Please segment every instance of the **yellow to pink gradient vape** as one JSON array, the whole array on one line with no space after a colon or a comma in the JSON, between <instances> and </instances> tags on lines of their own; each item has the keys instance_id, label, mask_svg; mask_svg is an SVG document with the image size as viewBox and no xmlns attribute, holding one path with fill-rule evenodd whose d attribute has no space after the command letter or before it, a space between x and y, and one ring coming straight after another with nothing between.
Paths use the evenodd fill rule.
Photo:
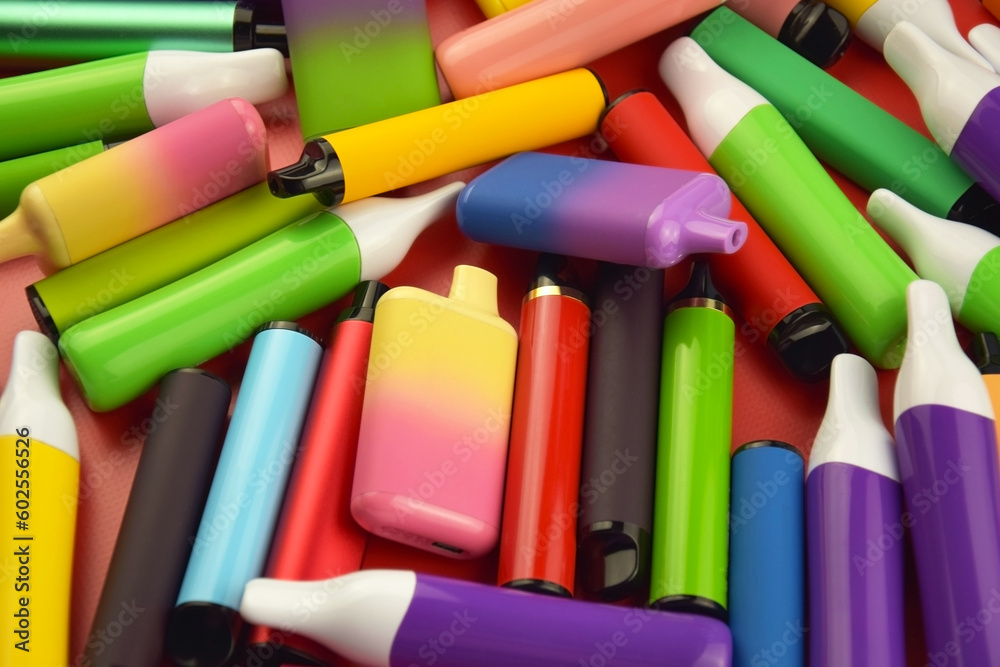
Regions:
<instances>
[{"instance_id":1,"label":"yellow to pink gradient vape","mask_svg":"<svg viewBox=\"0 0 1000 667\"><path fill-rule=\"evenodd\" d=\"M24 188L18 209L0 223L0 262L26 255L36 255L47 274L81 261L164 224L176 220L263 180L266 173L266 128L255 107L243 99L231 97L41 179Z\"/></svg>"},{"instance_id":2,"label":"yellow to pink gradient vape","mask_svg":"<svg viewBox=\"0 0 1000 667\"><path fill-rule=\"evenodd\" d=\"M376 307L351 504L352 515L364 528L378 535L450 557L464 559L482 556L496 545L499 533L517 345L516 331L497 313L496 278L489 272L470 266L457 266L448 298L415 287L399 287L386 292Z\"/></svg>"}]
</instances>

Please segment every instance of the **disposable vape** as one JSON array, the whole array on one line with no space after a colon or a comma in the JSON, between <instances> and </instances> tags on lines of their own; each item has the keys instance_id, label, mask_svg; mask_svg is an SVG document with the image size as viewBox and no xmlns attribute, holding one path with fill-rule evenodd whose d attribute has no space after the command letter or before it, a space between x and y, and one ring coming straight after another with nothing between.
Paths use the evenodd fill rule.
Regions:
<instances>
[{"instance_id":1,"label":"disposable vape","mask_svg":"<svg viewBox=\"0 0 1000 667\"><path fill-rule=\"evenodd\" d=\"M0 43L0 59L14 64L24 61L57 62L87 61L146 51L178 49L207 52L228 52L271 47L287 53L284 26L263 21L255 5L241 0L220 0L209 3L166 0L147 2L140 0L75 0L53 6L27 0L9 0L0 4L0 30L7 38Z\"/></svg>"},{"instance_id":2,"label":"disposable vape","mask_svg":"<svg viewBox=\"0 0 1000 667\"><path fill-rule=\"evenodd\" d=\"M306 331L293 322L269 322L256 333L229 426L174 609L171 615L167 639L167 654L182 665L224 665L230 658L243 629L238 610L245 583L262 574L290 469L295 458L299 438L322 353L321 345Z\"/></svg>"},{"instance_id":3,"label":"disposable vape","mask_svg":"<svg viewBox=\"0 0 1000 667\"><path fill-rule=\"evenodd\" d=\"M690 34L716 63L765 97L787 120L791 128L820 160L870 192L880 188L890 189L918 207L934 215L979 226L996 233L1000 230L1000 205L938 147L933 141L868 100L843 83L793 52L724 6L710 14Z\"/></svg>"},{"instance_id":4,"label":"disposable vape","mask_svg":"<svg viewBox=\"0 0 1000 667\"><path fill-rule=\"evenodd\" d=\"M789 443L771 440L762 440L744 444L735 451L732 458L732 494L729 519L730 539L728 606L730 627L733 633L734 667L754 667L763 661L779 667L805 667L806 631L814 629L806 615L804 464L802 454Z\"/></svg>"},{"instance_id":5,"label":"disposable vape","mask_svg":"<svg viewBox=\"0 0 1000 667\"><path fill-rule=\"evenodd\" d=\"M0 644L0 663L14 667L46 667L69 662L70 600L79 476L79 452L76 429L71 414L60 397L58 356L51 342L39 332L23 331L16 335L10 372L0 400L0 471L8 486L0 498L0 510L6 518L0 564L7 573L0 599L0 627L5 639Z\"/></svg>"},{"instance_id":6,"label":"disposable vape","mask_svg":"<svg viewBox=\"0 0 1000 667\"><path fill-rule=\"evenodd\" d=\"M326 0L281 0L287 35L302 133L306 141L341 130L371 123L441 104L425 0L407 0L381 4L354 0L350 2L330 2Z\"/></svg>"},{"instance_id":7,"label":"disposable vape","mask_svg":"<svg viewBox=\"0 0 1000 667\"><path fill-rule=\"evenodd\" d=\"M858 356L844 354L834 360L826 412L810 454L807 487L807 511L810 608L810 665L817 667L866 664L905 667L906 661L904 624L903 569L905 532L918 520L914 514L903 513L902 494L894 442L884 426L879 409L877 376L869 364Z\"/></svg>"},{"instance_id":8,"label":"disposable vape","mask_svg":"<svg viewBox=\"0 0 1000 667\"><path fill-rule=\"evenodd\" d=\"M582 66L641 39L680 23L720 4L717 0L678 0L666 3L655 0L588 0L566 5L564 0L535 0L517 10L477 24L452 35L437 46L435 56L455 98L465 98Z\"/></svg>"},{"instance_id":9,"label":"disposable vape","mask_svg":"<svg viewBox=\"0 0 1000 667\"><path fill-rule=\"evenodd\" d=\"M128 500L84 654L92 667L120 667L126 665L157 665L161 660L169 615L175 604L209 491L230 404L231 390L222 379L199 369L185 368L170 373L160 382L155 427L145 439ZM124 627L120 635L109 642L101 641L116 624ZM169 406L169 410L160 410L159 405Z\"/></svg>"},{"instance_id":10,"label":"disposable vape","mask_svg":"<svg viewBox=\"0 0 1000 667\"><path fill-rule=\"evenodd\" d=\"M529 591L572 598L575 584L581 455L591 311L564 256L542 255L539 259L535 277L523 299L522 304L500 541L498 585Z\"/></svg>"},{"instance_id":11,"label":"disposable vape","mask_svg":"<svg viewBox=\"0 0 1000 667\"><path fill-rule=\"evenodd\" d=\"M601 263L592 300L594 311L589 354L584 434L579 492L580 514L578 521L578 581L583 594L611 602L643 595L649 582L662 339L664 272L635 266Z\"/></svg>"},{"instance_id":12,"label":"disposable vape","mask_svg":"<svg viewBox=\"0 0 1000 667\"><path fill-rule=\"evenodd\" d=\"M970 225L942 219L923 212L887 190L877 190L869 199L867 211L872 220L903 248L921 278L932 280L941 286L948 294L954 318L973 332L1000 331L1000 239L988 232Z\"/></svg>"},{"instance_id":13,"label":"disposable vape","mask_svg":"<svg viewBox=\"0 0 1000 667\"><path fill-rule=\"evenodd\" d=\"M954 17L948 0L924 0L916 5L905 0L831 0L829 4L840 11L847 17L859 38L877 51L883 51L887 36L897 24L904 21L914 24L944 48L969 62L988 69L992 69L987 60L963 38L956 26Z\"/></svg>"},{"instance_id":14,"label":"disposable vape","mask_svg":"<svg viewBox=\"0 0 1000 667\"><path fill-rule=\"evenodd\" d=\"M990 68L971 63L944 48L912 23L900 21L885 40L885 56L888 63L908 85L919 103L923 118L932 135L945 153L968 173L994 198L1000 197L1000 159L997 155L1000 145L995 133L996 119L1000 111L1000 76Z\"/></svg>"},{"instance_id":15,"label":"disposable vape","mask_svg":"<svg viewBox=\"0 0 1000 667\"><path fill-rule=\"evenodd\" d=\"M711 174L541 153L526 152L512 156L470 182L459 196L457 207L457 223L464 234L475 241L653 268L668 268L692 253L735 253L746 240L746 223L728 220L732 196L721 178Z\"/></svg>"},{"instance_id":16,"label":"disposable vape","mask_svg":"<svg viewBox=\"0 0 1000 667\"><path fill-rule=\"evenodd\" d=\"M921 279L908 287L909 337L903 363L897 376L894 400L894 420L900 474L907 511L912 518L910 530L916 565L929 661L968 667L1000 663L1000 634L981 624L981 611L994 603L1000 584L1000 470L992 404L980 373L958 345L946 295L938 284Z\"/></svg>"},{"instance_id":17,"label":"disposable vape","mask_svg":"<svg viewBox=\"0 0 1000 667\"><path fill-rule=\"evenodd\" d=\"M448 298L414 287L397 287L384 294L376 308L371 350L392 351L395 357L383 362L376 356L370 358L352 490L351 513L357 522L372 533L444 556L462 559L480 557L495 547L499 537L517 348L517 332L497 313L497 281L495 275L473 266L459 265L455 269Z\"/></svg>"},{"instance_id":18,"label":"disposable vape","mask_svg":"<svg viewBox=\"0 0 1000 667\"><path fill-rule=\"evenodd\" d=\"M266 172L266 126L251 103L239 98L226 99L34 182L23 190L18 209L0 223L0 261L34 254L47 274L72 265L162 225L182 217L263 180Z\"/></svg>"},{"instance_id":19,"label":"disposable vape","mask_svg":"<svg viewBox=\"0 0 1000 667\"><path fill-rule=\"evenodd\" d=\"M311 581L360 570L368 534L353 521L350 514L350 495L369 358L375 306L389 287L377 281L363 281L355 290L352 305L342 312L333 328L313 394L296 461L293 468L264 574L268 577L286 580ZM268 665L332 663L335 659L326 648L311 640L284 632L281 627L260 626L251 630L249 654Z\"/></svg>"},{"instance_id":20,"label":"disposable vape","mask_svg":"<svg viewBox=\"0 0 1000 667\"><path fill-rule=\"evenodd\" d=\"M717 66L693 38L681 37L666 50L660 62L660 73L684 110L694 142L824 302L862 354L881 368L896 368L901 361L906 329L905 287L917 277L852 204L782 116L763 96ZM715 102L725 98L725 106Z\"/></svg>"},{"instance_id":21,"label":"disposable vape","mask_svg":"<svg viewBox=\"0 0 1000 667\"><path fill-rule=\"evenodd\" d=\"M111 248L49 276L25 288L28 301L40 330L54 340L73 325L174 282L238 251L287 225L320 212L323 206L313 198L278 199L271 195L266 184L259 183L179 219Z\"/></svg>"},{"instance_id":22,"label":"disposable vape","mask_svg":"<svg viewBox=\"0 0 1000 667\"><path fill-rule=\"evenodd\" d=\"M134 137L225 99L239 97L254 105L280 97L288 89L282 54L274 49L254 49L237 53L203 53L195 51L154 51L137 53L7 78L0 80L0 125L5 129L0 145L0 161L92 141L118 141ZM128 182L111 181L119 192Z\"/></svg>"},{"instance_id":23,"label":"disposable vape","mask_svg":"<svg viewBox=\"0 0 1000 667\"><path fill-rule=\"evenodd\" d=\"M240 610L248 620L284 625L323 643L349 660L382 667L430 661L440 667L476 665L483 667L548 667L557 662L568 665L598 663L612 654L615 664L624 667L659 665L663 667L726 667L731 664L731 640L728 628L716 619L543 596L513 590L408 571L368 570L318 582L289 582L267 579L249 582ZM303 616L294 609L316 594L323 600L316 613ZM443 642L436 638L446 632Z\"/></svg>"},{"instance_id":24,"label":"disposable vape","mask_svg":"<svg viewBox=\"0 0 1000 667\"><path fill-rule=\"evenodd\" d=\"M664 323L660 392L650 593L649 602L658 609L707 615L725 621L727 616L728 523L735 329L731 311L712 283L706 263L697 262L687 285L669 307Z\"/></svg>"},{"instance_id":25,"label":"disposable vape","mask_svg":"<svg viewBox=\"0 0 1000 667\"><path fill-rule=\"evenodd\" d=\"M821 68L831 67L842 56L850 41L851 27L844 15L826 3L818 0L783 0L776 2L764 0L744 0L727 5L732 10L800 55Z\"/></svg>"},{"instance_id":26,"label":"disposable vape","mask_svg":"<svg viewBox=\"0 0 1000 667\"><path fill-rule=\"evenodd\" d=\"M417 235L451 208L463 183L458 181L416 198L372 198L337 209L336 213L322 212L294 223L198 271L125 304L89 318L65 331L59 340L60 351L89 405L97 411L109 410L133 400L173 368L196 365L244 342L264 321L274 317L299 318L322 307L349 293L361 280L377 279L387 274L400 263Z\"/></svg>"},{"instance_id":27,"label":"disposable vape","mask_svg":"<svg viewBox=\"0 0 1000 667\"><path fill-rule=\"evenodd\" d=\"M830 363L836 355L847 351L848 342L840 327L820 300L737 198L732 194L732 207L729 217L747 225L746 241L739 251L731 254L715 253L708 256L714 279L727 296L727 301L744 321L740 331L752 342L765 342L773 349L787 369L800 379L811 381L823 379L828 375ZM629 162L715 174L714 170L689 137L654 95L647 91L632 91L621 96L607 108L601 122L601 132L618 157Z\"/></svg>"},{"instance_id":28,"label":"disposable vape","mask_svg":"<svg viewBox=\"0 0 1000 667\"><path fill-rule=\"evenodd\" d=\"M299 162L270 173L267 181L276 196L285 197L312 193L328 206L356 200L447 174L521 151L534 150L591 133L597 128L597 119L608 100L601 80L590 70L576 69L507 88L323 136L307 143Z\"/></svg>"}]
</instances>

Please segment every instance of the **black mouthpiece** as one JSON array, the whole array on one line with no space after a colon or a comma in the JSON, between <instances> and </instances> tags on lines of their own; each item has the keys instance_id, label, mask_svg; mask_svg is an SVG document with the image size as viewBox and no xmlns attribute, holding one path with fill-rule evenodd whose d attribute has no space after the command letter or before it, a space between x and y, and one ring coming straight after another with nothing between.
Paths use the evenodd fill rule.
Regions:
<instances>
[{"instance_id":1,"label":"black mouthpiece","mask_svg":"<svg viewBox=\"0 0 1000 667\"><path fill-rule=\"evenodd\" d=\"M343 169L334 149L325 139L317 139L307 143L298 162L278 170L270 172L267 177L268 186L272 194L280 198L287 198L311 193L325 206L339 205L343 200L345 189Z\"/></svg>"}]
</instances>

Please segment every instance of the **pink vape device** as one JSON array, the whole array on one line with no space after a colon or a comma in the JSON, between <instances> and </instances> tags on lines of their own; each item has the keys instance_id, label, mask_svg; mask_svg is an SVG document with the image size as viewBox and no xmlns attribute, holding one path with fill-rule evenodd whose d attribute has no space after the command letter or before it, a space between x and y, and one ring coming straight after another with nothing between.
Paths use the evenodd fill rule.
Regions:
<instances>
[{"instance_id":1,"label":"pink vape device","mask_svg":"<svg viewBox=\"0 0 1000 667\"><path fill-rule=\"evenodd\" d=\"M436 47L435 56L456 100L464 98L579 67L639 40L678 24L720 4L720 0L534 0L513 10L454 34Z\"/></svg>"},{"instance_id":2,"label":"pink vape device","mask_svg":"<svg viewBox=\"0 0 1000 667\"><path fill-rule=\"evenodd\" d=\"M362 527L380 536L453 558L466 559L483 556L498 543L518 339L514 328L497 314L497 277L482 269L464 265L456 267L448 298L412 286L388 290L376 306L351 501L351 514Z\"/></svg>"}]
</instances>

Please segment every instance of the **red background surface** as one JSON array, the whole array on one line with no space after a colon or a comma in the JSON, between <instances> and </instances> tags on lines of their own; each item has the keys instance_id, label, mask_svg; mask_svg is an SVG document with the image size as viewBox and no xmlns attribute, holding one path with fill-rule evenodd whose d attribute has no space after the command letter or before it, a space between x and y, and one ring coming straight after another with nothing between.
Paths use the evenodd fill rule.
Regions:
<instances>
[{"instance_id":1,"label":"red background surface","mask_svg":"<svg viewBox=\"0 0 1000 667\"><path fill-rule=\"evenodd\" d=\"M73 579L71 644L74 661L83 649L98 600L140 451L130 434L141 430L155 403L155 390L113 412L98 414L89 411L64 367L61 372L63 395L76 420L81 448L81 485ZM739 337L735 368L733 449L745 442L766 438L788 441L808 454L825 405L828 383L804 385L786 373L770 350ZM535 254L475 243L460 235L452 215L436 223L419 238L402 265L384 280L391 286L413 285L446 295L454 265L465 263L485 268L499 276L500 314L517 328L521 297L531 277ZM929 137L912 94L876 51L855 40L831 74ZM672 40L688 33L696 21L692 21L653 36L591 64L605 81L611 99L639 86L653 91L683 124L677 106L656 73L659 56ZM497 555L462 563L377 538L370 538L362 566L407 568L494 583ZM19 330L37 328L24 297L24 287L43 277L31 257L0 264L0 379L8 376L13 337ZM270 130L270 163L275 168L293 162L301 147L292 92L283 99L260 107ZM484 19L474 0L427 0L435 45L458 30ZM926 664L911 556L907 557L907 590L909 666ZM237 389L250 348L246 343L204 365ZM998 22L974 0L950 0L962 35L979 22ZM344 300L300 320L309 329L324 335L344 306ZM894 372L879 372L882 413L889 427ZM414 194L457 178L468 180L486 169L488 165L413 187L400 194ZM833 177L862 213L868 194L833 172ZM595 145L589 137L555 149L585 155Z\"/></svg>"}]
</instances>

